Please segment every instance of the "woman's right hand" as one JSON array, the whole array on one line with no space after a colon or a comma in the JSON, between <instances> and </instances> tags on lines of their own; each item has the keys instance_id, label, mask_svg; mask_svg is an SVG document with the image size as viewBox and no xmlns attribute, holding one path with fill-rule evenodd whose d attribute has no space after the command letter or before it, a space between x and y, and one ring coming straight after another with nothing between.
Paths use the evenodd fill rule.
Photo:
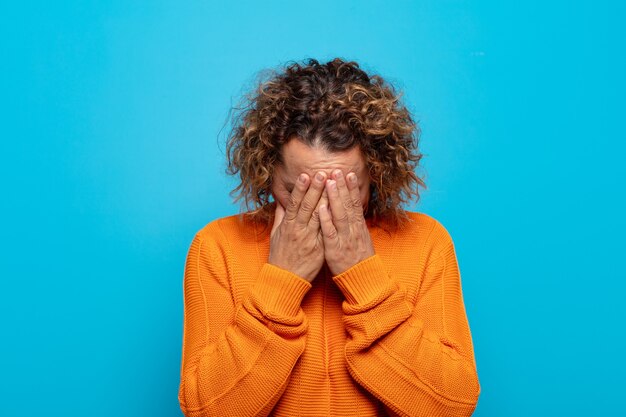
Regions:
<instances>
[{"instance_id":1,"label":"woman's right hand","mask_svg":"<svg viewBox=\"0 0 626 417\"><path fill-rule=\"evenodd\" d=\"M309 282L313 281L319 272L325 260L324 255L323 239L320 226L318 208L321 199L327 199L322 196L325 188L326 174L320 170L311 181L307 174L302 173L295 184L286 209L277 200L274 221L270 236L270 247L268 263L289 271L301 277Z\"/></svg>"}]
</instances>

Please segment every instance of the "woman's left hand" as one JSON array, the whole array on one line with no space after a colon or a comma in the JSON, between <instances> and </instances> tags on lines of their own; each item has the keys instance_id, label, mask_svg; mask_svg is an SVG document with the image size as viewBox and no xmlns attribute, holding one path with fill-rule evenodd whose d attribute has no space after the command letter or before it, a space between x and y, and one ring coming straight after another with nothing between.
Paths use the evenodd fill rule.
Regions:
<instances>
[{"instance_id":1,"label":"woman's left hand","mask_svg":"<svg viewBox=\"0 0 626 417\"><path fill-rule=\"evenodd\" d=\"M356 174L352 172L348 173L345 179L341 170L335 170L332 174L332 179L328 179L326 183L326 189L330 206L330 211L326 205L320 205L319 210L320 221L324 244L324 254L328 267L333 275L337 275L345 271L361 261L375 254L374 248L364 216Z\"/></svg>"}]
</instances>

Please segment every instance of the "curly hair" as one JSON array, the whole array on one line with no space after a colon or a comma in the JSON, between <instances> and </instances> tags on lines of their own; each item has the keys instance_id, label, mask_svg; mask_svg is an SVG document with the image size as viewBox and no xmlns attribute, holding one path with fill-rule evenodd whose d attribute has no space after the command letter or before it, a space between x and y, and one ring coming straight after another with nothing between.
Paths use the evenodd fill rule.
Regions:
<instances>
[{"instance_id":1,"label":"curly hair","mask_svg":"<svg viewBox=\"0 0 626 417\"><path fill-rule=\"evenodd\" d=\"M274 169L278 164L282 164L281 147L293 138L297 138L310 146L321 146L332 153L360 146L370 177L370 198L365 215L375 222L386 221L394 228L408 218L401 205L413 199L419 201L419 186L426 188L424 181L416 175L414 171L423 155L418 150L420 130L407 109L400 101L401 95L379 75L369 75L360 68L358 63L337 58L323 64L311 58L301 63L291 61L282 72L271 70L269 79L260 81L257 88L243 97L243 105L234 108L237 112L227 139L226 150L228 161L226 172L231 175L239 174L240 184L230 192L236 201L244 200L247 210L253 203L254 209L247 214L266 225L272 221L271 188Z\"/></svg>"}]
</instances>

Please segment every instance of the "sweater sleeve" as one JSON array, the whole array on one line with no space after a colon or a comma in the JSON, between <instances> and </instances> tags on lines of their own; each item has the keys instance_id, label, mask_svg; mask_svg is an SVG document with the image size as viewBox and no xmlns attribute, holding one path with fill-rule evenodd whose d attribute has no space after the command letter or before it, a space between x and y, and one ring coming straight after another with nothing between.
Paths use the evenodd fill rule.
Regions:
<instances>
[{"instance_id":1,"label":"sweater sleeve","mask_svg":"<svg viewBox=\"0 0 626 417\"><path fill-rule=\"evenodd\" d=\"M349 372L356 381L380 400L391 416L470 416L475 409L480 391L471 337L462 297L460 275L453 244L450 239L428 262L415 303L409 301L404 286L388 274L379 255L374 255L333 278L345 296L343 304L344 321L349 337L345 347L345 355Z\"/></svg>"},{"instance_id":2,"label":"sweater sleeve","mask_svg":"<svg viewBox=\"0 0 626 417\"><path fill-rule=\"evenodd\" d=\"M234 304L230 284L229 252L210 237L197 234L192 241L185 264L184 279L184 314L181 376L178 397L181 409L186 417L223 416L229 415L246 416L267 416L286 388L293 367L305 348L307 320L299 304L312 285L296 275L267 263L263 265L256 279L240 303Z\"/></svg>"}]
</instances>

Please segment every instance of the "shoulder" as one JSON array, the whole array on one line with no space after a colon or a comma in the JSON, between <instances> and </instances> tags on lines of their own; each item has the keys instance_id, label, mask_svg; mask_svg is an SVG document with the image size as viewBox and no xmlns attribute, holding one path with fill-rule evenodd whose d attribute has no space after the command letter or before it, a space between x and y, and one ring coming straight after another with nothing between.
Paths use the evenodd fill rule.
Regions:
<instances>
[{"instance_id":1,"label":"shoulder","mask_svg":"<svg viewBox=\"0 0 626 417\"><path fill-rule=\"evenodd\" d=\"M236 214L214 219L208 222L204 225L196 232L196 236L198 236L203 239L217 239L221 238L225 234L224 230L236 228L238 223L236 219L240 216Z\"/></svg>"},{"instance_id":2,"label":"shoulder","mask_svg":"<svg viewBox=\"0 0 626 417\"><path fill-rule=\"evenodd\" d=\"M246 215L246 213L240 213L214 219L210 221L201 227L194 235L194 240L200 241L209 246L216 246L220 247L229 246L237 246L243 242L254 242L263 239L264 234L270 230L258 223L251 221Z\"/></svg>"},{"instance_id":3,"label":"shoulder","mask_svg":"<svg viewBox=\"0 0 626 417\"><path fill-rule=\"evenodd\" d=\"M228 257L228 254L231 250L228 235L230 229L236 227L236 219L237 215L233 215L212 220L205 224L197 230L190 242L187 257L188 265L192 259L204 265L205 269L210 270L218 265L225 264Z\"/></svg>"},{"instance_id":4,"label":"shoulder","mask_svg":"<svg viewBox=\"0 0 626 417\"><path fill-rule=\"evenodd\" d=\"M421 212L405 211L407 218L397 230L393 232L394 236L393 241L395 256L399 259L409 258L414 259L416 264L426 267L441 265L438 260L455 252L452 237L446 226L438 218Z\"/></svg>"},{"instance_id":5,"label":"shoulder","mask_svg":"<svg viewBox=\"0 0 626 417\"><path fill-rule=\"evenodd\" d=\"M423 212L409 211L404 211L407 215L408 219L401 228L411 232L414 232L418 230L428 233L429 239L435 242L451 240L451 235L447 228L443 225L441 221L434 217Z\"/></svg>"},{"instance_id":6,"label":"shoulder","mask_svg":"<svg viewBox=\"0 0 626 417\"><path fill-rule=\"evenodd\" d=\"M429 252L437 252L454 244L451 234L446 226L438 219L423 212L407 211L406 212L408 218L399 229L397 233L416 240Z\"/></svg>"}]
</instances>

